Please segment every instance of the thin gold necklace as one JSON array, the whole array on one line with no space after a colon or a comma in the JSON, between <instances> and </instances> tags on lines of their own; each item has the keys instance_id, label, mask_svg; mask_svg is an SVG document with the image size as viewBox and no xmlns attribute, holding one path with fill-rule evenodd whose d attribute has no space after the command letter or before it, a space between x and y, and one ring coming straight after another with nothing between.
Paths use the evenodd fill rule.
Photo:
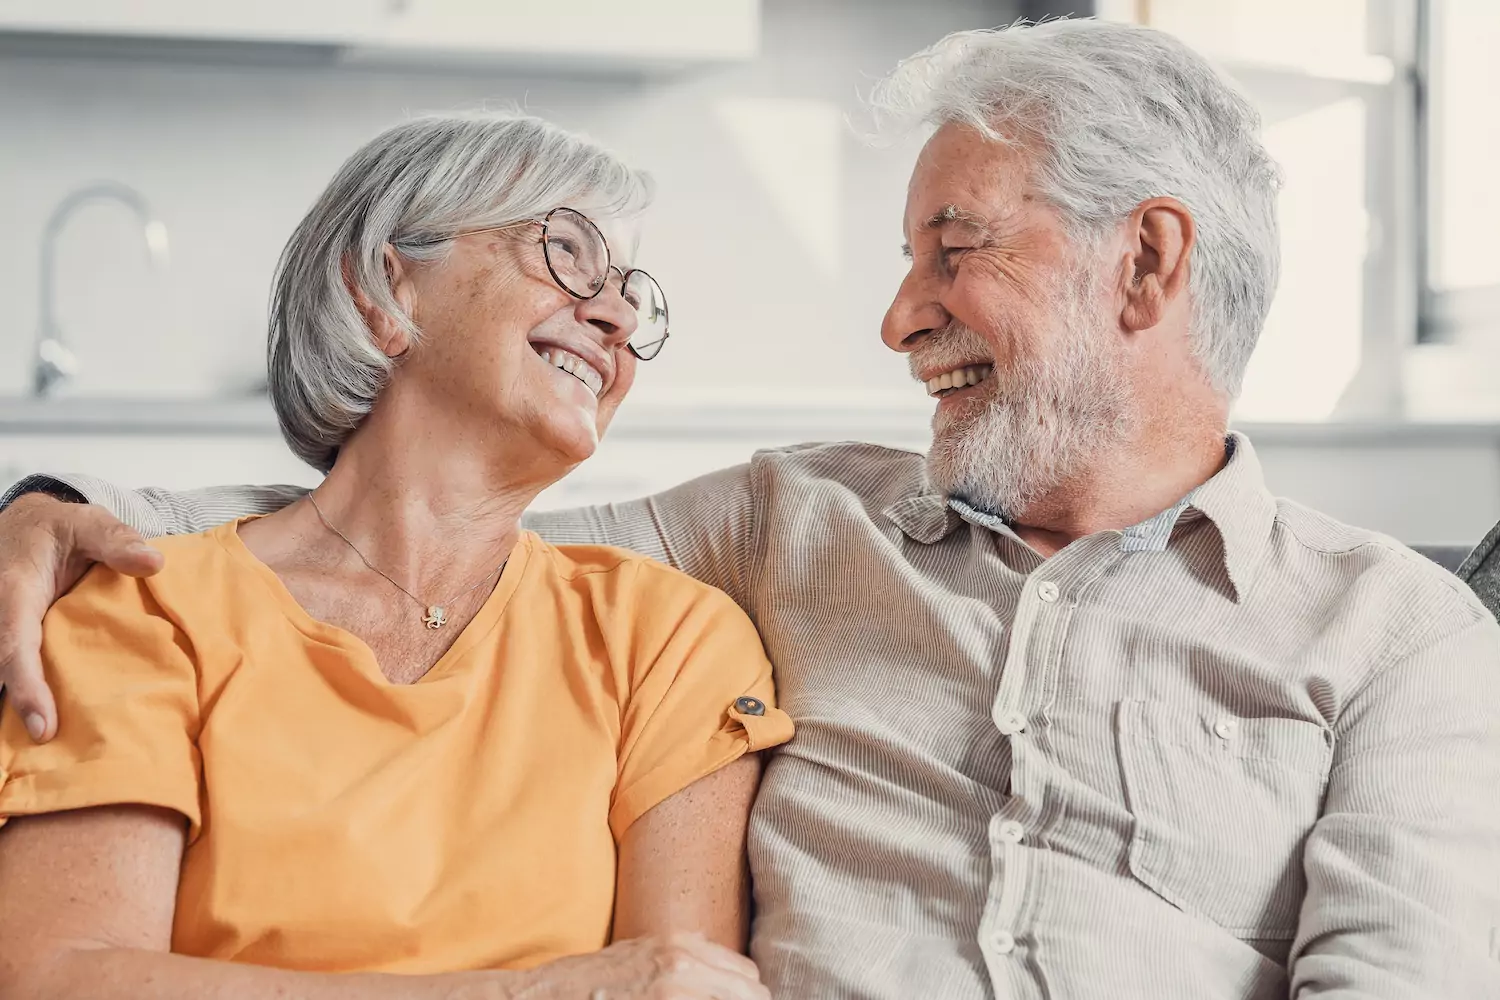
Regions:
<instances>
[{"instance_id":1,"label":"thin gold necklace","mask_svg":"<svg viewBox=\"0 0 1500 1000\"><path fill-rule=\"evenodd\" d=\"M423 624L429 629L436 630L448 623L447 610L454 602L463 598L494 576L503 573L507 560L502 562L498 570L490 573L448 601L437 604L428 604L370 561L353 541L329 521L313 495L309 493L307 497L323 525L347 544L367 568L379 575L424 609Z\"/></svg>"}]
</instances>

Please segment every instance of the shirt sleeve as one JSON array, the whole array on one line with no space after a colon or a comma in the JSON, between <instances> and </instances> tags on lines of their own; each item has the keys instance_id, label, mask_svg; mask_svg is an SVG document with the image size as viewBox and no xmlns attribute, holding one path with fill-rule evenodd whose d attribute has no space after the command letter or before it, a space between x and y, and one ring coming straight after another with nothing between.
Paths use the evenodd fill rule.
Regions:
<instances>
[{"instance_id":1,"label":"shirt sleeve","mask_svg":"<svg viewBox=\"0 0 1500 1000\"><path fill-rule=\"evenodd\" d=\"M744 755L786 742L793 734L792 719L776 706L771 667L752 622L724 594L680 578L675 587L645 587L637 607L630 697L622 712L618 777L609 820L617 840L645 812L680 790ZM643 565L643 576L664 576L668 571Z\"/></svg>"},{"instance_id":2,"label":"shirt sleeve","mask_svg":"<svg viewBox=\"0 0 1500 1000\"><path fill-rule=\"evenodd\" d=\"M1335 729L1335 749L1323 814L1306 843L1304 862L1308 886L1291 960L1293 998L1448 998L1460 1000L1500 997L1500 747L1500 630L1487 618L1426 644L1381 670L1344 708Z\"/></svg>"},{"instance_id":3,"label":"shirt sleeve","mask_svg":"<svg viewBox=\"0 0 1500 1000\"><path fill-rule=\"evenodd\" d=\"M593 507L526 515L524 525L552 544L600 544L626 548L666 564L728 594L749 610L752 559L759 520L756 516L752 466L747 464L711 473L647 498Z\"/></svg>"},{"instance_id":4,"label":"shirt sleeve","mask_svg":"<svg viewBox=\"0 0 1500 1000\"><path fill-rule=\"evenodd\" d=\"M250 485L222 486L179 492L151 488L131 490L95 477L75 474L33 475L19 481L0 498L0 511L23 494L41 492L69 499L78 499L107 509L117 518L147 538L199 532L245 516L272 513L288 505L308 492L305 488L285 485L254 486Z\"/></svg>"},{"instance_id":5,"label":"shirt sleeve","mask_svg":"<svg viewBox=\"0 0 1500 1000\"><path fill-rule=\"evenodd\" d=\"M148 805L174 810L188 819L195 838L200 824L200 761L196 743L199 725L198 676L189 641L157 605L146 583L98 566L74 590L57 602L44 620L42 650L44 671L58 703L59 729L49 744L33 745L14 712L4 712L0 722L0 824L13 817L108 805Z\"/></svg>"}]
</instances>

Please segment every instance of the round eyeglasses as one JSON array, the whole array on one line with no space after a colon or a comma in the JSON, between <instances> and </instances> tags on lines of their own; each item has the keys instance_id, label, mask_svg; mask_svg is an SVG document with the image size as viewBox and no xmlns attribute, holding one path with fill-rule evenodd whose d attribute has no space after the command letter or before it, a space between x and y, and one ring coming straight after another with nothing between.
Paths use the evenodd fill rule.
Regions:
<instances>
[{"instance_id":1,"label":"round eyeglasses","mask_svg":"<svg viewBox=\"0 0 1500 1000\"><path fill-rule=\"evenodd\" d=\"M501 231L539 224L543 230L540 239L549 273L557 285L573 297L583 300L592 299L604 291L612 271L619 276L620 296L635 310L637 326L626 346L636 358L647 361L657 357L670 335L667 300L658 283L645 271L638 269L622 270L612 264L607 240L596 224L580 211L558 206L541 219L528 219L500 226L454 233L451 238Z\"/></svg>"}]
</instances>

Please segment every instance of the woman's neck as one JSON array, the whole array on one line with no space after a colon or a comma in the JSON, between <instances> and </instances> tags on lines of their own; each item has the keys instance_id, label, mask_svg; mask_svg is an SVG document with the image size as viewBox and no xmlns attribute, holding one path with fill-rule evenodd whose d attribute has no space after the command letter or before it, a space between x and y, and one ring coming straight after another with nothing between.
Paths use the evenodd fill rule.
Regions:
<instances>
[{"instance_id":1,"label":"woman's neck","mask_svg":"<svg viewBox=\"0 0 1500 1000\"><path fill-rule=\"evenodd\" d=\"M344 446L332 471L314 493L323 516L371 563L408 588L422 594L451 590L496 568L508 555L519 536L521 515L539 493L559 477L531 447L509 447L495 437L404 417L398 420L389 412L373 413Z\"/></svg>"}]
</instances>

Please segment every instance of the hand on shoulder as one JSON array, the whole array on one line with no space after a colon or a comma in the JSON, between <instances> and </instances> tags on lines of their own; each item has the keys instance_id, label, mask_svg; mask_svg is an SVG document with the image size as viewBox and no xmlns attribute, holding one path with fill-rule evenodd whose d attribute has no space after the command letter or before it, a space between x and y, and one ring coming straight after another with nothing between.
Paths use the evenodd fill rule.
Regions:
<instances>
[{"instance_id":1,"label":"hand on shoulder","mask_svg":"<svg viewBox=\"0 0 1500 1000\"><path fill-rule=\"evenodd\" d=\"M22 495L0 513L0 684L5 688L8 707L19 715L34 740L50 741L57 728L56 707L43 675L40 657L43 618L51 605L71 588L95 562L102 562L125 575L148 576L161 570L164 557L144 541L140 535L99 506L67 503L43 493Z\"/></svg>"}]
</instances>

